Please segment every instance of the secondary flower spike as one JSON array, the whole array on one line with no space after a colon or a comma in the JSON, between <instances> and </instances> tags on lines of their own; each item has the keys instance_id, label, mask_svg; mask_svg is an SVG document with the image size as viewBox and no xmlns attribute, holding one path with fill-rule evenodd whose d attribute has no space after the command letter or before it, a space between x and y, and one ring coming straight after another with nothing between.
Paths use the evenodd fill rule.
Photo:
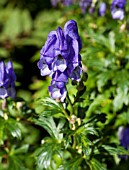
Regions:
<instances>
[{"instance_id":1,"label":"secondary flower spike","mask_svg":"<svg viewBox=\"0 0 129 170\"><path fill-rule=\"evenodd\" d=\"M111 10L112 18L114 19L118 19L122 20L124 17L124 9L126 4L126 0L113 0L112 4L111 5Z\"/></svg>"},{"instance_id":2,"label":"secondary flower spike","mask_svg":"<svg viewBox=\"0 0 129 170\"><path fill-rule=\"evenodd\" d=\"M118 136L120 141L120 145L123 146L127 151L129 148L129 127L126 127L120 126L118 130ZM124 155L119 157L123 158L128 159L128 156L126 155Z\"/></svg>"},{"instance_id":3,"label":"secondary flower spike","mask_svg":"<svg viewBox=\"0 0 129 170\"><path fill-rule=\"evenodd\" d=\"M80 4L79 2L80 6L81 9L83 14L85 14L88 7L90 7L92 3L92 0L80 0Z\"/></svg>"},{"instance_id":4,"label":"secondary flower spike","mask_svg":"<svg viewBox=\"0 0 129 170\"><path fill-rule=\"evenodd\" d=\"M5 98L10 96L10 97L14 98L15 96L15 85L16 77L15 73L13 69L13 66L11 61L7 62L6 64L6 66L2 60L0 63L0 98L5 99Z\"/></svg>"},{"instance_id":5,"label":"secondary flower spike","mask_svg":"<svg viewBox=\"0 0 129 170\"><path fill-rule=\"evenodd\" d=\"M99 11L99 16L104 16L106 11L106 4L107 3L103 2L100 4Z\"/></svg>"},{"instance_id":6,"label":"secondary flower spike","mask_svg":"<svg viewBox=\"0 0 129 170\"><path fill-rule=\"evenodd\" d=\"M76 21L72 20L69 20L64 26L64 30L60 27L58 27L56 31L51 31L48 35L48 37L45 43L40 52L41 56L40 55L40 59L37 64L39 69L42 76L44 76L48 75L52 77L52 81L50 86L48 88L52 98L56 99L60 99L62 103L66 97L67 93L66 89L66 85L68 82L69 77L72 80L80 81L80 77L82 72L81 59L81 57L79 53L82 47L82 43L80 37L78 33L78 29Z\"/></svg>"}]
</instances>

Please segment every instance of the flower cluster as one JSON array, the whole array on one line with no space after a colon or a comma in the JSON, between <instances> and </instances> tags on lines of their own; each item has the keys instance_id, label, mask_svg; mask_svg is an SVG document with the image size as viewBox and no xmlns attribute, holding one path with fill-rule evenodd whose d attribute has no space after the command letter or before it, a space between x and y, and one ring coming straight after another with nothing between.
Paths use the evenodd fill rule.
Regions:
<instances>
[{"instance_id":1,"label":"flower cluster","mask_svg":"<svg viewBox=\"0 0 129 170\"><path fill-rule=\"evenodd\" d=\"M124 8L126 4L126 0L113 0L112 4L111 5L111 10L112 18L114 19L118 19L122 20L124 17Z\"/></svg>"},{"instance_id":2,"label":"flower cluster","mask_svg":"<svg viewBox=\"0 0 129 170\"><path fill-rule=\"evenodd\" d=\"M11 61L7 62L6 64L6 66L2 60L0 63L0 98L5 99L5 98L10 96L10 97L14 98L15 96L15 85L16 77L15 73L13 69L13 66Z\"/></svg>"},{"instance_id":3,"label":"flower cluster","mask_svg":"<svg viewBox=\"0 0 129 170\"><path fill-rule=\"evenodd\" d=\"M47 40L45 44L42 48L40 52L41 55L37 65L40 70L42 76L50 75L52 78L51 84L48 88L52 98L56 99L60 99L62 103L66 97L67 92L66 89L66 85L68 82L68 77L72 80L78 81L80 80L80 76L82 72L81 61L81 57L79 53L82 47L82 45L80 37L79 38L77 23L73 20L71 20L66 23L64 27L64 32L61 27L58 27L56 31L51 31L48 36Z\"/></svg>"},{"instance_id":4,"label":"flower cluster","mask_svg":"<svg viewBox=\"0 0 129 170\"><path fill-rule=\"evenodd\" d=\"M86 13L86 9L89 7L91 7L92 1L93 0L81 0L80 3L80 7L82 11L83 15L84 14Z\"/></svg>"},{"instance_id":5,"label":"flower cluster","mask_svg":"<svg viewBox=\"0 0 129 170\"><path fill-rule=\"evenodd\" d=\"M62 3L66 6L68 6L72 4L77 4L79 5L81 9L83 14L85 14L88 8L89 8L89 13L93 14L96 9L96 7L97 5L95 4L99 3L99 7L98 12L99 16L104 16L106 11L106 3L102 1L101 3L97 2L97 0L80 0L78 4L78 1L76 0L51 0L52 7L53 6L57 6L58 3ZM122 20L124 17L124 9L126 4L126 0L112 0L111 7L110 5L111 14L113 19L117 19Z\"/></svg>"},{"instance_id":6,"label":"flower cluster","mask_svg":"<svg viewBox=\"0 0 129 170\"><path fill-rule=\"evenodd\" d=\"M51 3L53 7L57 6L58 3L62 3L66 6L68 6L72 4L74 0L51 0Z\"/></svg>"}]
</instances>

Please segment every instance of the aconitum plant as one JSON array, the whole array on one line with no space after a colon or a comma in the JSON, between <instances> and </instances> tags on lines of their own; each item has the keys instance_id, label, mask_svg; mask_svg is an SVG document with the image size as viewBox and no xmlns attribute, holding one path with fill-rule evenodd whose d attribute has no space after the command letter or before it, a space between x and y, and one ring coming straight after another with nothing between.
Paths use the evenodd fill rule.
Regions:
<instances>
[{"instance_id":1,"label":"aconitum plant","mask_svg":"<svg viewBox=\"0 0 129 170\"><path fill-rule=\"evenodd\" d=\"M78 29L76 21L72 20L70 20L65 24L64 29L63 31L61 27L58 27L56 31L51 31L49 34L45 44L42 48L40 52L41 56L40 55L40 59L38 62L38 67L40 70L42 76L44 76L48 75L52 77L51 85L48 88L52 98L55 99L59 99L62 103L66 97L67 94L66 85L68 82L69 77L71 80L80 81L80 77L82 72L81 61L81 56L79 53L82 47L82 45L80 37L78 33Z\"/></svg>"},{"instance_id":2,"label":"aconitum plant","mask_svg":"<svg viewBox=\"0 0 129 170\"><path fill-rule=\"evenodd\" d=\"M7 62L6 64L6 66L2 60L0 63L0 98L3 99L4 99L10 96L10 97L14 98L15 96L15 86L16 76L14 71L13 66L11 61Z\"/></svg>"},{"instance_id":3,"label":"aconitum plant","mask_svg":"<svg viewBox=\"0 0 129 170\"><path fill-rule=\"evenodd\" d=\"M124 16L124 9L126 4L126 0L113 0L112 4L111 5L111 10L112 18L114 19L118 19L123 20Z\"/></svg>"}]
</instances>

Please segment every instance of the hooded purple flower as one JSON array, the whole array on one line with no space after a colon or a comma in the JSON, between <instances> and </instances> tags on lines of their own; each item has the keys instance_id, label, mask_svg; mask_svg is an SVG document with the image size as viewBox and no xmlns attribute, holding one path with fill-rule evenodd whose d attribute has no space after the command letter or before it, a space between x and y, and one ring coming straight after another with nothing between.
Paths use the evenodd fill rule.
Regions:
<instances>
[{"instance_id":1,"label":"hooded purple flower","mask_svg":"<svg viewBox=\"0 0 129 170\"><path fill-rule=\"evenodd\" d=\"M113 0L112 4L111 5L111 10L112 18L114 19L118 19L122 20L124 17L124 9L126 2L126 0Z\"/></svg>"},{"instance_id":2,"label":"hooded purple flower","mask_svg":"<svg viewBox=\"0 0 129 170\"><path fill-rule=\"evenodd\" d=\"M82 72L81 63L81 57L79 53L82 47L81 39L80 38L78 32L77 23L73 20L71 20L66 23L64 27L64 32L59 26L56 31L51 31L48 36L47 40L45 44L42 48L40 54L41 54L40 59L38 62L38 67L40 70L42 76L44 76L48 75L52 77L52 82L50 87L49 85L49 92L51 93L51 97L57 99L58 97L62 101L65 99L66 95L66 90L65 86L68 81L68 78L72 78L70 79L78 81L80 80L80 76Z\"/></svg>"},{"instance_id":3,"label":"hooded purple flower","mask_svg":"<svg viewBox=\"0 0 129 170\"><path fill-rule=\"evenodd\" d=\"M15 96L15 86L16 76L14 71L13 68L12 62L10 62L10 61L6 63L6 66L2 60L0 63L0 98L4 99L5 98L10 96L10 97L14 98Z\"/></svg>"},{"instance_id":4,"label":"hooded purple flower","mask_svg":"<svg viewBox=\"0 0 129 170\"><path fill-rule=\"evenodd\" d=\"M102 2L99 7L99 16L104 16L106 11L106 3L104 2Z\"/></svg>"},{"instance_id":5,"label":"hooded purple flower","mask_svg":"<svg viewBox=\"0 0 129 170\"><path fill-rule=\"evenodd\" d=\"M92 0L80 0L80 7L82 11L83 15L84 14L86 13L86 9L91 6L92 2Z\"/></svg>"},{"instance_id":6,"label":"hooded purple flower","mask_svg":"<svg viewBox=\"0 0 129 170\"><path fill-rule=\"evenodd\" d=\"M120 141L120 145L123 146L127 151L129 148L129 127L125 128L121 126L118 131L118 136ZM126 159L129 157L127 156L121 156L121 157Z\"/></svg>"}]
</instances>

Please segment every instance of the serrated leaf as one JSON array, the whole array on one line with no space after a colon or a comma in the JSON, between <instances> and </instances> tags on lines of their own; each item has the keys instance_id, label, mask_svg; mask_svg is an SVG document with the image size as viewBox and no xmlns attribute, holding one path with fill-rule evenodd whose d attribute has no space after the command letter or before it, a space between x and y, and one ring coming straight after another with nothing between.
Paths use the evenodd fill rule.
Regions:
<instances>
[{"instance_id":1,"label":"serrated leaf","mask_svg":"<svg viewBox=\"0 0 129 170\"><path fill-rule=\"evenodd\" d=\"M129 151L125 150L122 146L113 147L108 145L102 145L102 147L106 150L112 155L117 155L115 154L120 155L129 155Z\"/></svg>"},{"instance_id":2,"label":"serrated leaf","mask_svg":"<svg viewBox=\"0 0 129 170\"><path fill-rule=\"evenodd\" d=\"M22 32L21 23L21 12L17 7L14 11L13 9L12 12L11 12L7 21L5 24L4 30L4 34L8 37L12 39L18 35Z\"/></svg>"},{"instance_id":3,"label":"serrated leaf","mask_svg":"<svg viewBox=\"0 0 129 170\"><path fill-rule=\"evenodd\" d=\"M101 89L108 81L108 80L112 79L112 70L106 70L108 71L104 71L97 76L98 82L97 80L98 89L101 90Z\"/></svg>"},{"instance_id":4,"label":"serrated leaf","mask_svg":"<svg viewBox=\"0 0 129 170\"><path fill-rule=\"evenodd\" d=\"M62 112L62 108L60 104L54 100L50 98L47 98L43 99L43 105L48 106L50 107L47 109L51 109L55 110L55 109L60 112Z\"/></svg>"},{"instance_id":5,"label":"serrated leaf","mask_svg":"<svg viewBox=\"0 0 129 170\"><path fill-rule=\"evenodd\" d=\"M19 157L14 155L10 155L12 156L9 156L9 170L29 170L26 168L25 167L23 164L23 163Z\"/></svg>"},{"instance_id":6,"label":"serrated leaf","mask_svg":"<svg viewBox=\"0 0 129 170\"><path fill-rule=\"evenodd\" d=\"M44 116L55 116L53 115L57 116L59 115L63 117L64 117L63 110L61 104L56 102L56 101L50 98L47 98L43 99L41 103L46 107L43 113L41 114Z\"/></svg>"},{"instance_id":7,"label":"serrated leaf","mask_svg":"<svg viewBox=\"0 0 129 170\"><path fill-rule=\"evenodd\" d=\"M21 131L16 121L17 120L14 120L10 118L11 119L7 120L6 124L6 128L8 131L9 132L10 132L12 136L20 139L21 137Z\"/></svg>"},{"instance_id":8,"label":"serrated leaf","mask_svg":"<svg viewBox=\"0 0 129 170\"><path fill-rule=\"evenodd\" d=\"M61 128L62 128L65 122L64 123L61 119L58 125L56 127L56 123L55 123L53 118L52 117L48 117L40 116L41 117L37 120L35 120L36 124L40 125L41 126L49 133L51 137L55 137L56 139L61 140L63 136L62 135L60 127Z\"/></svg>"},{"instance_id":9,"label":"serrated leaf","mask_svg":"<svg viewBox=\"0 0 129 170\"><path fill-rule=\"evenodd\" d=\"M29 148L29 144L25 144L23 145L19 148L14 150L13 153L16 154L27 153L27 152Z\"/></svg>"},{"instance_id":10,"label":"serrated leaf","mask_svg":"<svg viewBox=\"0 0 129 170\"><path fill-rule=\"evenodd\" d=\"M112 80L112 83L116 85L126 94L129 88L129 77L128 70L122 69L121 70L116 72L115 75Z\"/></svg>"},{"instance_id":11,"label":"serrated leaf","mask_svg":"<svg viewBox=\"0 0 129 170\"><path fill-rule=\"evenodd\" d=\"M22 16L21 20L23 29L23 32L25 32L29 33L31 31L32 27L32 19L28 10L23 10L22 12Z\"/></svg>"},{"instance_id":12,"label":"serrated leaf","mask_svg":"<svg viewBox=\"0 0 129 170\"><path fill-rule=\"evenodd\" d=\"M127 96L128 90L129 89L125 90L124 88L124 92L121 88L117 88L117 93L113 101L113 105L115 110L116 111L122 108L123 106L123 104L128 105L129 101L128 94Z\"/></svg>"},{"instance_id":13,"label":"serrated leaf","mask_svg":"<svg viewBox=\"0 0 129 170\"><path fill-rule=\"evenodd\" d=\"M58 141L52 138L50 139L51 138L47 138L45 141L45 142L41 148L36 151L34 155L38 156L37 157L37 162L36 160L38 170L46 169L46 170L50 168L51 170L52 161L53 163L54 159L55 155L60 156L58 157L62 158L62 148L60 144L56 142Z\"/></svg>"},{"instance_id":14,"label":"serrated leaf","mask_svg":"<svg viewBox=\"0 0 129 170\"><path fill-rule=\"evenodd\" d=\"M83 159L80 155L72 158L70 159L72 160L67 161L67 163L63 165L64 169L67 170L79 170L81 165L81 163Z\"/></svg>"}]
</instances>

